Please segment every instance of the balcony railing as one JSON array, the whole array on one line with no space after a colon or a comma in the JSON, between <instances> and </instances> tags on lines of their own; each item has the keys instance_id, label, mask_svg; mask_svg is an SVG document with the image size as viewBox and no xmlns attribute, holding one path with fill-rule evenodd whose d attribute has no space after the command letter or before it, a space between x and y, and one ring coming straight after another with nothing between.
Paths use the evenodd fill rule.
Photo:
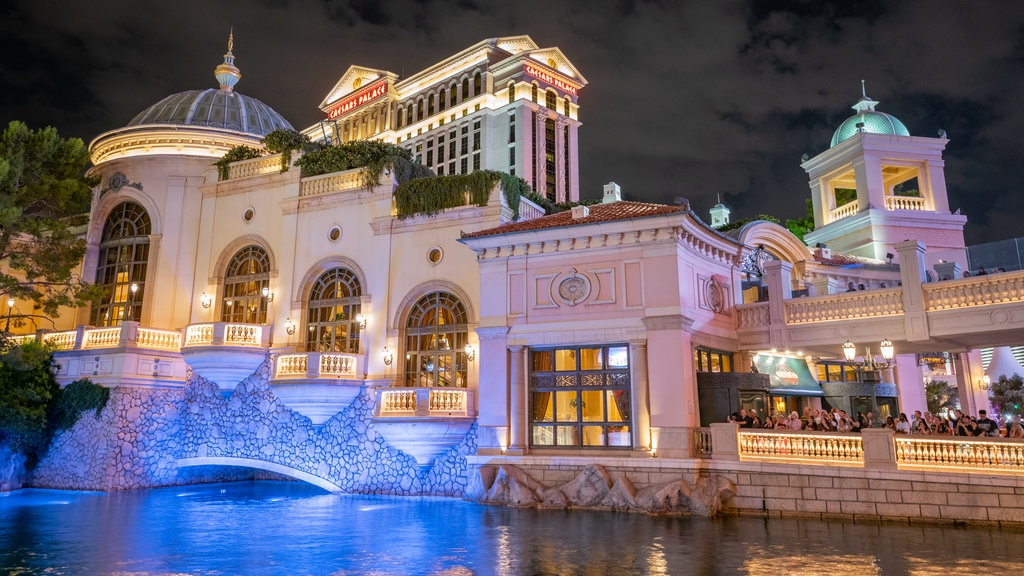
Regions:
<instances>
[{"instance_id":1,"label":"balcony railing","mask_svg":"<svg viewBox=\"0 0 1024 576\"><path fill-rule=\"evenodd\" d=\"M308 352L296 354L283 354L276 357L275 364L275 379L282 379L329 377L354 379L359 377L358 366L359 355L353 354Z\"/></svg>"},{"instance_id":2,"label":"balcony railing","mask_svg":"<svg viewBox=\"0 0 1024 576\"><path fill-rule=\"evenodd\" d=\"M135 322L129 322L118 326L97 328L81 327L77 330L45 333L41 335L42 342L59 350L94 349L107 349L125 346L132 346L140 348L179 351L181 344L181 333L177 331L139 327ZM19 340L33 340L36 336L20 336Z\"/></svg>"},{"instance_id":3,"label":"balcony railing","mask_svg":"<svg viewBox=\"0 0 1024 576\"><path fill-rule=\"evenodd\" d=\"M1018 439L977 437L896 435L889 431L870 429L861 434L843 433L740 429L734 425L714 424L709 428L696 429L693 436L694 455L699 458L707 458L833 466L837 465L870 468L888 468L908 470L928 470L978 474L1007 473L1024 474L1024 440ZM867 434L874 436L874 440L890 442L890 449L883 445L866 456L864 439Z\"/></svg>"},{"instance_id":4,"label":"balcony railing","mask_svg":"<svg viewBox=\"0 0 1024 576\"><path fill-rule=\"evenodd\" d=\"M784 305L786 322L790 324L882 317L903 314L902 288L890 288L865 291L849 292L820 296L787 300Z\"/></svg>"},{"instance_id":5,"label":"balcony railing","mask_svg":"<svg viewBox=\"0 0 1024 576\"><path fill-rule=\"evenodd\" d=\"M268 339L271 331L269 326L263 325L228 323L219 322L215 323L194 324L187 326L183 347L219 345L232 346L244 346L265 347L269 344Z\"/></svg>"},{"instance_id":6,"label":"balcony railing","mask_svg":"<svg viewBox=\"0 0 1024 576\"><path fill-rule=\"evenodd\" d=\"M391 388L379 390L379 413L381 417L420 416L435 416L452 415L467 416L471 415L470 403L471 399L471 391L464 389L440 388Z\"/></svg>"},{"instance_id":7,"label":"balcony railing","mask_svg":"<svg viewBox=\"0 0 1024 576\"><path fill-rule=\"evenodd\" d=\"M829 212L830 218L829 222L834 222L856 214L859 212L859 204L856 200L834 209Z\"/></svg>"},{"instance_id":8,"label":"balcony railing","mask_svg":"<svg viewBox=\"0 0 1024 576\"><path fill-rule=\"evenodd\" d=\"M357 190L363 188L362 168L304 178L300 185L299 197L313 196L348 190Z\"/></svg>"},{"instance_id":9,"label":"balcony railing","mask_svg":"<svg viewBox=\"0 0 1024 576\"><path fill-rule=\"evenodd\" d=\"M925 210L925 199L921 197L893 196L885 196L885 205L887 210L908 210L921 211Z\"/></svg>"},{"instance_id":10,"label":"balcony railing","mask_svg":"<svg viewBox=\"0 0 1024 576\"><path fill-rule=\"evenodd\" d=\"M276 154L271 156L265 156L253 159L235 162L229 165L228 174L228 179L232 180L242 178L265 174L278 173L281 171L281 154Z\"/></svg>"},{"instance_id":11,"label":"balcony railing","mask_svg":"<svg viewBox=\"0 0 1024 576\"><path fill-rule=\"evenodd\" d=\"M967 308L984 305L1014 303L1024 301L1024 271L1010 272L971 277L960 280L950 280L923 285L925 308L929 312Z\"/></svg>"}]
</instances>

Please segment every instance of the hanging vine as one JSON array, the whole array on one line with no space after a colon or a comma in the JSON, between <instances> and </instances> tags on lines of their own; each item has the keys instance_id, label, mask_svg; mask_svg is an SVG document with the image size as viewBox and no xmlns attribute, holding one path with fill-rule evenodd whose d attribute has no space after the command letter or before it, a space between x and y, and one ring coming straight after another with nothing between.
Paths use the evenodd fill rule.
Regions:
<instances>
[{"instance_id":1,"label":"hanging vine","mask_svg":"<svg viewBox=\"0 0 1024 576\"><path fill-rule=\"evenodd\" d=\"M488 170L479 170L469 174L441 176L410 180L400 185L395 192L398 219L404 219L417 215L433 216L447 209L471 204L485 207L495 183L500 182L506 202L513 212L513 221L518 219L521 198L531 192L529 185L522 179L505 173Z\"/></svg>"},{"instance_id":2,"label":"hanging vine","mask_svg":"<svg viewBox=\"0 0 1024 576\"><path fill-rule=\"evenodd\" d=\"M280 129L267 134L262 141L269 153L274 154L281 154L281 173L285 172L290 168L292 155L293 151L301 151L308 152L318 147L318 145L313 144L308 137L294 130L286 130Z\"/></svg>"}]
</instances>

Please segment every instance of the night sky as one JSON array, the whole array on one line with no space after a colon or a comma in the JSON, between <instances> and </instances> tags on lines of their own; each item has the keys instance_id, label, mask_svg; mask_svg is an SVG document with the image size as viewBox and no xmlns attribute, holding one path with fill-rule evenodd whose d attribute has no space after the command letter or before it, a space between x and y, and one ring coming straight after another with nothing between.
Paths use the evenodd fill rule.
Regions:
<instances>
[{"instance_id":1,"label":"night sky","mask_svg":"<svg viewBox=\"0 0 1024 576\"><path fill-rule=\"evenodd\" d=\"M859 97L862 78L879 109L900 118L913 135L934 137L943 128L951 138L944 155L951 206L970 218L965 231L968 245L1023 235L1024 196L1016 173L1024 158L1024 2L968 1L665 1L323 0L266 0L247 2L180 0L174 2L9 0L0 5L0 39L4 62L0 70L0 123L21 119L34 128L54 125L62 135L86 139L126 124L136 113L173 92L216 87L212 69L223 60L229 28L234 27L236 64L244 75L236 90L269 104L300 130L324 117L316 107L350 64L385 69L407 77L485 38L529 34L541 47L558 46L590 82L581 92L580 168L582 197L598 198L606 181L619 182L627 199L667 203L684 196L704 219L719 194L736 220L767 212L782 218L802 217L810 190L799 157L820 153Z\"/></svg>"}]
</instances>

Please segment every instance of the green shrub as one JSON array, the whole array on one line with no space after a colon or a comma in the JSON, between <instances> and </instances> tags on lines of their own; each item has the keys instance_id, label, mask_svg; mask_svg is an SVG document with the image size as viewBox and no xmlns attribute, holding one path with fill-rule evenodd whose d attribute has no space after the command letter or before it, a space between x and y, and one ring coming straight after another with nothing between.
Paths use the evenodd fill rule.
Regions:
<instances>
[{"instance_id":1,"label":"green shrub","mask_svg":"<svg viewBox=\"0 0 1024 576\"><path fill-rule=\"evenodd\" d=\"M98 416L107 403L110 395L109 389L93 383L87 379L82 379L71 383L63 389L56 404L51 420L57 430L66 430L71 428L78 420L82 414L88 411L92 411Z\"/></svg>"},{"instance_id":2,"label":"green shrub","mask_svg":"<svg viewBox=\"0 0 1024 576\"><path fill-rule=\"evenodd\" d=\"M234 162L257 158L263 154L260 150L244 145L240 145L232 148L226 152L224 156L214 164L218 169L219 180L227 180L229 177L229 165Z\"/></svg>"}]
</instances>

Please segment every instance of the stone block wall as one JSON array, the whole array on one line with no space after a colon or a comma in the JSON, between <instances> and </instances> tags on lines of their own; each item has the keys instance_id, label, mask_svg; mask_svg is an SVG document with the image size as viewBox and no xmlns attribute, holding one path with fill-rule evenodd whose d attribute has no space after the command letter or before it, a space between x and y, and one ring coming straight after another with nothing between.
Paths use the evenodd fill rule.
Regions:
<instances>
[{"instance_id":1,"label":"stone block wall","mask_svg":"<svg viewBox=\"0 0 1024 576\"><path fill-rule=\"evenodd\" d=\"M108 491L278 476L267 472L231 466L178 467L178 461L183 458L242 459L265 462L322 478L348 492L406 495L423 494L460 496L468 483L466 456L476 451L476 427L472 428L464 440L436 459L431 469L423 470L412 457L389 445L373 428L372 416L377 395L365 388L349 406L320 427L313 426L309 419L287 408L274 395L269 383L269 360L226 397L215 385L192 373L183 389L115 388L101 415L84 414L72 429L58 434L31 476L29 486Z\"/></svg>"}]
</instances>

